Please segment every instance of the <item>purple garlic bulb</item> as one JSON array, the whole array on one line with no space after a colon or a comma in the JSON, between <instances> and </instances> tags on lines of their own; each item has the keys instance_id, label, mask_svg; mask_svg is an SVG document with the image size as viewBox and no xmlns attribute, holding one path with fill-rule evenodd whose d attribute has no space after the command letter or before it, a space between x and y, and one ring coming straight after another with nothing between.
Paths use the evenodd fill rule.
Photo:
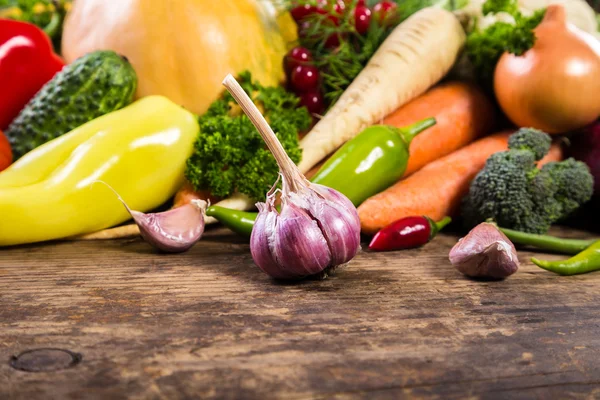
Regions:
<instances>
[{"instance_id":1,"label":"purple garlic bulb","mask_svg":"<svg viewBox=\"0 0 600 400\"><path fill-rule=\"evenodd\" d=\"M284 177L284 191L282 197L281 212L277 211L274 204L275 196L271 193L267 195L266 203L257 203L259 213L252 232L250 246L254 262L266 273L276 279L297 279L321 273L330 268L345 264L355 256L360 248L360 224L358 214L353 204L339 192L324 186L310 183L297 192L288 192Z\"/></svg>"}]
</instances>

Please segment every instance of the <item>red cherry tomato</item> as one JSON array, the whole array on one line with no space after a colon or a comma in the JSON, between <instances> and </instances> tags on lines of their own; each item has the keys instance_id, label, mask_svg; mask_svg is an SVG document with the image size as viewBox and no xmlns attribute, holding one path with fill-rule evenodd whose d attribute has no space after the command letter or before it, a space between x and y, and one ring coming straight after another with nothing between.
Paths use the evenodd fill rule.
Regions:
<instances>
[{"instance_id":1,"label":"red cherry tomato","mask_svg":"<svg viewBox=\"0 0 600 400\"><path fill-rule=\"evenodd\" d=\"M294 68L300 65L308 65L312 60L312 56L309 50L303 47L298 46L294 48L286 55L284 59L285 61L284 66L286 74L290 75Z\"/></svg>"},{"instance_id":2,"label":"red cherry tomato","mask_svg":"<svg viewBox=\"0 0 600 400\"><path fill-rule=\"evenodd\" d=\"M311 114L321 114L324 109L324 100L322 94L318 91L311 91L306 93L305 93L300 96L300 104L306 107Z\"/></svg>"},{"instance_id":3,"label":"red cherry tomato","mask_svg":"<svg viewBox=\"0 0 600 400\"><path fill-rule=\"evenodd\" d=\"M297 92L301 93L310 91L317 88L319 80L319 72L316 66L309 65L299 65L292 71L291 78L291 82L293 87Z\"/></svg>"},{"instance_id":4,"label":"red cherry tomato","mask_svg":"<svg viewBox=\"0 0 600 400\"><path fill-rule=\"evenodd\" d=\"M370 25L371 15L371 11L368 7L364 6L356 6L354 13L354 22L356 30L359 34L364 35L368 30Z\"/></svg>"},{"instance_id":5,"label":"red cherry tomato","mask_svg":"<svg viewBox=\"0 0 600 400\"><path fill-rule=\"evenodd\" d=\"M383 26L389 23L391 23L396 16L397 10L397 4L393 2L388 0L384 0L376 4L373 8L373 16L378 23Z\"/></svg>"}]
</instances>

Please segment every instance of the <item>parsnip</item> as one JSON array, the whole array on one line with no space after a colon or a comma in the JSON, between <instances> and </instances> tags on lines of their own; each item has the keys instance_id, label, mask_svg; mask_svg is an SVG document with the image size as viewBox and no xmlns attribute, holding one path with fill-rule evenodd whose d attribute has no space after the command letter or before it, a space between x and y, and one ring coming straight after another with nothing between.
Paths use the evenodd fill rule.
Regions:
<instances>
[{"instance_id":1,"label":"parsnip","mask_svg":"<svg viewBox=\"0 0 600 400\"><path fill-rule=\"evenodd\" d=\"M324 158L368 126L378 122L397 108L424 92L443 77L450 69L457 59L465 41L465 34L458 20L451 12L436 8L426 8L414 14L397 27L383 43L365 67L346 90L337 102L303 139L300 144L303 154L299 167L304 174Z\"/></svg>"}]
</instances>

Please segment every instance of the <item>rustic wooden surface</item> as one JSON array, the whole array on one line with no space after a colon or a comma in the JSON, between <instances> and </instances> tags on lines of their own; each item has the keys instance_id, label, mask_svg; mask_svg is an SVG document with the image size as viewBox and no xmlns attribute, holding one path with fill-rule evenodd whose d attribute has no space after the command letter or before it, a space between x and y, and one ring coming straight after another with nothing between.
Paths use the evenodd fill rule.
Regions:
<instances>
[{"instance_id":1,"label":"rustic wooden surface","mask_svg":"<svg viewBox=\"0 0 600 400\"><path fill-rule=\"evenodd\" d=\"M381 254L363 253L329 280L286 284L273 282L253 265L246 243L220 230L210 232L199 245L183 255L157 255L142 240L45 244L0 250L0 399L123 399L254 398L258 399L343 398L393 399L398 398L600 398L600 273L563 278L535 267L526 261L532 253L520 252L523 265L517 274L504 281L475 281L464 278L449 265L446 254L457 238L445 234L419 250ZM65 349L74 354L36 350L15 359L22 352L46 348ZM24 372L20 368L46 370L41 372Z\"/></svg>"}]
</instances>

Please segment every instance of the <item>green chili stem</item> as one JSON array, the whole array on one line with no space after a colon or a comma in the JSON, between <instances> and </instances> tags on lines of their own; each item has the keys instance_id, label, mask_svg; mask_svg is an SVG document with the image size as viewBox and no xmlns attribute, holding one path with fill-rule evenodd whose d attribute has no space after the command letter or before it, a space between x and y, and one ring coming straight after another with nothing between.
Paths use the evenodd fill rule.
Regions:
<instances>
[{"instance_id":1,"label":"green chili stem","mask_svg":"<svg viewBox=\"0 0 600 400\"><path fill-rule=\"evenodd\" d=\"M432 222L431 225L432 228L431 233L431 239L453 220L448 215L441 220L437 222Z\"/></svg>"},{"instance_id":2,"label":"green chili stem","mask_svg":"<svg viewBox=\"0 0 600 400\"><path fill-rule=\"evenodd\" d=\"M433 118L427 118L419 121L411 125L405 127L399 128L393 128L397 129L407 144L409 144L415 136L423 131L436 124L436 119L432 117Z\"/></svg>"},{"instance_id":3,"label":"green chili stem","mask_svg":"<svg viewBox=\"0 0 600 400\"><path fill-rule=\"evenodd\" d=\"M547 235L532 234L498 227L514 244L528 245L543 250L548 250L557 252L561 254L573 255L579 253L595 243L598 239L583 240L579 239L571 239L559 238Z\"/></svg>"}]
</instances>

